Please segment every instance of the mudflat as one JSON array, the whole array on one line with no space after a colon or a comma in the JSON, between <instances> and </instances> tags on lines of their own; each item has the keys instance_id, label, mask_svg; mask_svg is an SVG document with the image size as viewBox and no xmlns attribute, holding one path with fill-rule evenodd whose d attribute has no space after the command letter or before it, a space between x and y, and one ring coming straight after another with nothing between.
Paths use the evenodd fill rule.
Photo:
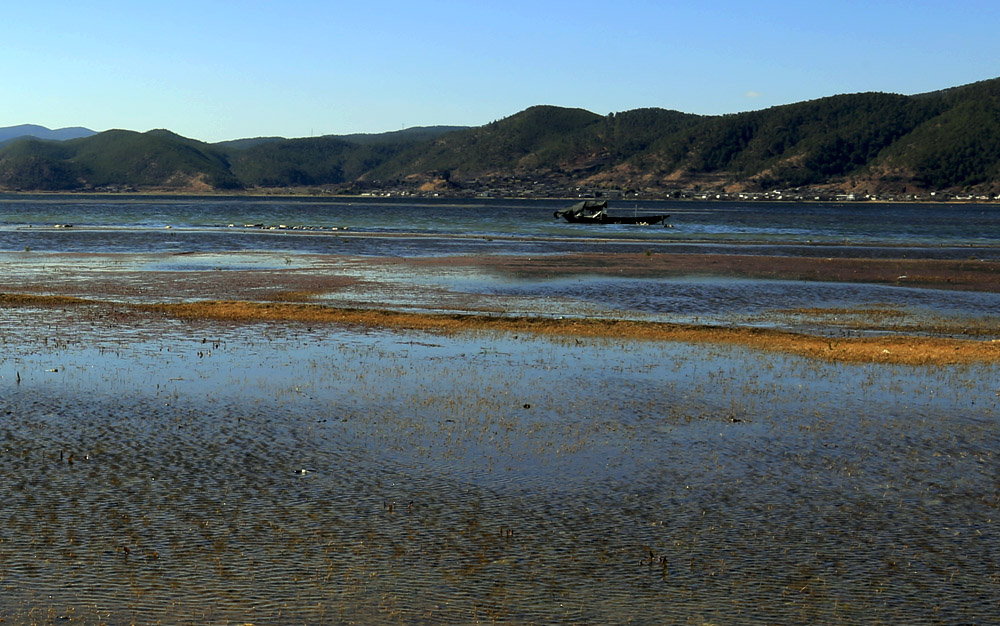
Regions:
<instances>
[{"instance_id":1,"label":"mudflat","mask_svg":"<svg viewBox=\"0 0 1000 626\"><path fill-rule=\"evenodd\" d=\"M513 333L735 344L829 360L915 364L943 364L1000 360L1000 316L918 315L878 303L861 307L779 307L722 320L707 318L704 323L655 318L618 310L590 314L565 307L566 298L547 303L524 314L510 298L494 293L491 286L512 281L540 286L533 293L543 292L548 281L637 280L653 283L698 278L803 282L821 290L824 285L873 284L927 292L1000 292L1000 263L977 260L808 258L735 254L583 253L532 257L499 255L399 258L371 258L340 255L307 255L284 267L172 269L171 263L190 255L152 255L136 266L133 255L48 254L42 279L0 282L0 306L25 306L91 304L113 308L119 316L128 311L239 322L262 321L294 321L444 332L491 330ZM428 284L419 278L441 272L480 277L475 285ZM150 272L145 265L157 261L162 269Z\"/></svg>"},{"instance_id":2,"label":"mudflat","mask_svg":"<svg viewBox=\"0 0 1000 626\"><path fill-rule=\"evenodd\" d=\"M335 254L219 253L83 254L8 252L0 285L0 429L0 618L7 623L462 624L703 623L984 623L997 613L1000 408L995 295L984 278L996 267L932 262L922 271L875 260L865 275L862 260L763 259L737 255L606 254L381 258ZM934 274L933 284L906 285L907 277Z\"/></svg>"}]
</instances>

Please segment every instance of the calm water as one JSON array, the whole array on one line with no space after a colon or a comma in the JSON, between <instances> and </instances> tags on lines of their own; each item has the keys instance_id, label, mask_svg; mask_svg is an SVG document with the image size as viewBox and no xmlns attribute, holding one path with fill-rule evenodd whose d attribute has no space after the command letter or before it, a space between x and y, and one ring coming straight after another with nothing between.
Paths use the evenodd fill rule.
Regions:
<instances>
[{"instance_id":1,"label":"calm water","mask_svg":"<svg viewBox=\"0 0 1000 626\"><path fill-rule=\"evenodd\" d=\"M548 340L483 333L451 337L288 324L238 325L110 315L106 307L0 308L0 614L5 623L508 624L873 624L883 623L987 624L1000 612L1000 365L937 367L827 364L733 347L589 340ZM673 213L673 229L580 229L549 219L560 203L386 203L53 200L0 202L0 257L9 283L55 281L69 270L52 261L63 252L90 252L77 263L112 275L122 267L156 272L307 264L306 253L329 252L382 256L646 249L741 252L996 258L997 211L989 207L900 207L885 215L874 207L651 204L639 208ZM437 270L396 280L538 303L543 314L575 302L625 315L667 317L755 314L779 307L885 303L990 321L1000 307L993 296L891 287L709 279L512 281ZM243 223L327 228L308 231L245 229ZM157 252L187 252L168 262Z\"/></svg>"},{"instance_id":2,"label":"calm water","mask_svg":"<svg viewBox=\"0 0 1000 626\"><path fill-rule=\"evenodd\" d=\"M94 198L21 199L17 197L0 198L0 250L18 251L28 247L39 250L144 252L153 248L171 251L266 250L321 252L341 251L336 237L303 236L305 232L352 233L376 235L419 234L419 238L368 237L354 242L354 253L377 255L418 255L475 252L563 251L598 245L615 251L616 246L661 246L728 249L744 246L767 253L806 255L870 255L997 258L1000 247L1000 209L991 205L909 205L646 202L622 204L611 211L626 214L670 214L670 228L614 225L601 228L565 223L551 215L568 202L487 200L475 201L353 199L349 200L175 199L146 200ZM44 227L70 224L75 228L49 232ZM243 225L259 225L286 229L264 230Z\"/></svg>"}]
</instances>

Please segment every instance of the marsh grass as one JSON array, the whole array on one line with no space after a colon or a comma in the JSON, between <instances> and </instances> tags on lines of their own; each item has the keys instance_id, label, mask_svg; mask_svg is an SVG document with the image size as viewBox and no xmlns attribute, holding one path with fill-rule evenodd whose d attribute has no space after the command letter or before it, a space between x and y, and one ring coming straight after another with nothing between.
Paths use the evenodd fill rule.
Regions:
<instances>
[{"instance_id":1,"label":"marsh grass","mask_svg":"<svg viewBox=\"0 0 1000 626\"><path fill-rule=\"evenodd\" d=\"M154 313L190 320L209 320L247 323L268 321L340 325L359 328L390 328L399 330L450 333L491 331L509 334L527 333L546 336L739 345L830 361L919 365L936 365L1000 361L1000 341L939 338L915 334L835 338L756 327L678 324L617 319L532 317L485 314L437 314L374 309L341 308L304 302L312 292L289 292L277 302L226 301L203 301L172 303L116 305L98 300L65 296L0 293L0 307L70 307L82 305L103 305L111 309L110 319L127 316L130 310L136 313ZM833 316L836 312L809 310L800 313L815 316Z\"/></svg>"},{"instance_id":2,"label":"marsh grass","mask_svg":"<svg viewBox=\"0 0 1000 626\"><path fill-rule=\"evenodd\" d=\"M770 329L706 326L608 319L531 317L414 313L383 310L336 308L311 304L230 302L201 302L149 305L145 309L187 319L209 319L243 322L266 321L289 321L450 333L470 331L489 331L592 338L732 344L826 360L858 363L873 362L918 365L1000 361L1000 341L975 341L918 336L851 337L834 339Z\"/></svg>"},{"instance_id":3,"label":"marsh grass","mask_svg":"<svg viewBox=\"0 0 1000 626\"><path fill-rule=\"evenodd\" d=\"M46 306L50 307L94 304L93 300L78 297L34 294L10 293L0 293L0 306Z\"/></svg>"}]
</instances>

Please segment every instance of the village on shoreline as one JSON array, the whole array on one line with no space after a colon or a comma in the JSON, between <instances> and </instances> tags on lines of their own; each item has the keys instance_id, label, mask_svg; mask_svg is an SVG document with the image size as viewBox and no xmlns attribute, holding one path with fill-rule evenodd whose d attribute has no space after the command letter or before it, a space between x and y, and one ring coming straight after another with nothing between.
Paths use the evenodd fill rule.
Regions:
<instances>
[{"instance_id":1,"label":"village on shoreline","mask_svg":"<svg viewBox=\"0 0 1000 626\"><path fill-rule=\"evenodd\" d=\"M599 198L611 201L668 201L741 202L932 203L1000 203L1000 194L962 193L946 190L941 191L864 193L847 192L836 189L806 187L763 191L731 191L699 188L626 190L583 186L563 186L546 182L516 181L506 185L488 186L475 182L465 185L431 183L420 185L404 182L385 184L380 182L314 186L250 187L243 190L217 190L197 187L175 188L122 186L104 186L74 191L48 191L0 190L0 196L77 196L100 195L143 196L147 195L229 197L330 197L442 199L494 199L569 200Z\"/></svg>"}]
</instances>

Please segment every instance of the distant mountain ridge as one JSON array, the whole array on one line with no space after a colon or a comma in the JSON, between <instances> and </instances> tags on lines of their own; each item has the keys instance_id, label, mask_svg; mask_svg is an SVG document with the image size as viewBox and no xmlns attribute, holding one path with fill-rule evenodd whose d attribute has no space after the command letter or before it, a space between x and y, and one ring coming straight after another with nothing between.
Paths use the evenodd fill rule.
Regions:
<instances>
[{"instance_id":1,"label":"distant mountain ridge","mask_svg":"<svg viewBox=\"0 0 1000 626\"><path fill-rule=\"evenodd\" d=\"M845 94L739 114L704 116L654 108L602 115L579 109L539 105L480 127L428 127L371 135L329 136L297 139L261 138L206 144L163 130L147 132L111 131L63 141L20 139L0 147L0 187L10 190L97 190L105 188L199 191L308 187L349 194L372 190L469 195L490 192L533 195L575 195L580 189L661 196L689 190L735 193L801 188L858 194L947 190L955 192L1000 194L1000 78L913 96L881 93Z\"/></svg>"},{"instance_id":2,"label":"distant mountain ridge","mask_svg":"<svg viewBox=\"0 0 1000 626\"><path fill-rule=\"evenodd\" d=\"M21 138L34 137L40 139L60 141L91 136L97 134L95 131L81 127L71 127L52 130L43 126L29 124L17 125L19 126L0 127L0 145Z\"/></svg>"}]
</instances>

